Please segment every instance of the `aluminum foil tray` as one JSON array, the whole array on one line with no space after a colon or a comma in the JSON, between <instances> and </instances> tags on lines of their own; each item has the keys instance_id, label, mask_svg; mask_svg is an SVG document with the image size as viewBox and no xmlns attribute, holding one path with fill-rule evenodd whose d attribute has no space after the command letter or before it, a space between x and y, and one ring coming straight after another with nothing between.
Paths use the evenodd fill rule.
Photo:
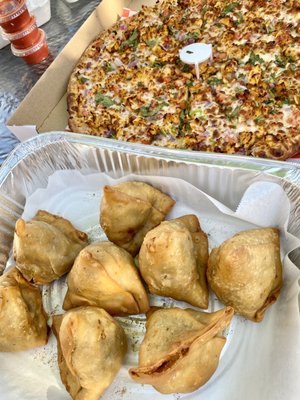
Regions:
<instances>
[{"instance_id":1,"label":"aluminum foil tray","mask_svg":"<svg viewBox=\"0 0 300 400\"><path fill-rule=\"evenodd\" d=\"M81 197L74 188L74 196L68 197L68 185L88 186L93 172L103 172L113 178L119 178L131 174L142 175L145 181L150 174L158 185L171 178L180 178L195 186L235 211L247 188L254 182L273 182L280 185L290 200L280 203L281 216L290 211L288 231L300 239L300 167L292 164L242 157L172 150L62 132L40 135L18 146L0 169L0 275L11 253L15 222L22 214L27 200L35 191L35 202L32 197L26 206L25 213L30 205L42 207L44 197L64 209L73 210L76 216L85 217L86 210L91 210L97 215L99 200L95 194L103 184L98 181L100 173L94 181L91 201L83 211L80 205L90 197ZM136 317L118 318L128 337L128 352L118 376L102 398L112 400L137 400L141 398L150 400L166 398L170 400L189 399L262 399L280 400L286 398L293 400L299 398L299 343L300 321L298 317L300 304L299 288L300 284L299 274L293 268L296 278L292 278L283 291L275 313L269 313L265 324L255 324L235 316L227 334L226 357L221 358L218 371L201 391L189 394L160 395L149 385L137 385L129 379L128 368L137 364L137 344L143 339L145 318ZM69 398L67 392L62 390L57 365L56 340L51 333L47 346L20 353L0 353L1 375L1 400L30 399L44 399L53 400ZM48 294L49 288L43 288L43 304L50 316L62 302L64 282L57 282L50 287L56 297ZM188 198L200 207L199 192L182 182L176 186L177 205ZM288 254L293 262L300 268L299 248ZM58 196L39 190L55 186L54 182L58 184ZM251 210L251 216L260 207L258 213L266 208L261 199ZM214 221L213 230L222 231L222 219ZM214 309L217 300L211 293L210 302L210 311ZM98 232L97 219L93 218ZM41 385L36 385L37 375Z\"/></svg>"},{"instance_id":2,"label":"aluminum foil tray","mask_svg":"<svg viewBox=\"0 0 300 400\"><path fill-rule=\"evenodd\" d=\"M15 222L22 214L27 197L37 189L46 187L49 176L59 169L73 169L92 172L99 171L104 172L115 178L131 173L146 175L170 176L184 179L207 193L234 210L238 205L243 193L251 183L262 180L276 182L282 186L291 202L291 210L288 230L296 236L300 238L300 167L295 164L246 157L175 150L135 144L119 142L114 140L64 132L54 132L40 135L26 142L22 143L13 151L0 170L0 272L2 272L9 255L12 245ZM300 267L300 251L296 250L290 256L293 262Z\"/></svg>"}]
</instances>

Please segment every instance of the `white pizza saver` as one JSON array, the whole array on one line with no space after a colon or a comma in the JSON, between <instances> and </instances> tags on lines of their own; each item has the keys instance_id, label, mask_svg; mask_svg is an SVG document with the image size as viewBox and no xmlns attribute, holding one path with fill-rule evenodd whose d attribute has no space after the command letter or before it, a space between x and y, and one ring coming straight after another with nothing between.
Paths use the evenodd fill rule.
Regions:
<instances>
[{"instance_id":1,"label":"white pizza saver","mask_svg":"<svg viewBox=\"0 0 300 400\"><path fill-rule=\"evenodd\" d=\"M199 64L208 60L212 62L213 58L212 53L212 46L211 44L199 43L194 43L187 46L186 46L179 51L179 54L181 61L187 64L191 65L195 65L197 79L201 78L200 77L199 68Z\"/></svg>"}]
</instances>

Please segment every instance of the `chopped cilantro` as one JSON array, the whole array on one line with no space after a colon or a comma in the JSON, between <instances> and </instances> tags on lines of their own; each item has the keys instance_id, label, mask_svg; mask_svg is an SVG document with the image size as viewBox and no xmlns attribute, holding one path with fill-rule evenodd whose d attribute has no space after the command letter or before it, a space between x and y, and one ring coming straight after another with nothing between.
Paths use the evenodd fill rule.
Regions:
<instances>
[{"instance_id":1,"label":"chopped cilantro","mask_svg":"<svg viewBox=\"0 0 300 400\"><path fill-rule=\"evenodd\" d=\"M210 79L208 79L207 83L210 85L218 85L223 83L222 79L221 79L214 77Z\"/></svg>"},{"instance_id":2,"label":"chopped cilantro","mask_svg":"<svg viewBox=\"0 0 300 400\"><path fill-rule=\"evenodd\" d=\"M254 122L258 124L260 124L264 122L265 122L265 118L261 115L260 115L254 119Z\"/></svg>"},{"instance_id":3,"label":"chopped cilantro","mask_svg":"<svg viewBox=\"0 0 300 400\"><path fill-rule=\"evenodd\" d=\"M185 117L185 112L183 109L180 113L179 117L181 125L184 121Z\"/></svg>"},{"instance_id":4,"label":"chopped cilantro","mask_svg":"<svg viewBox=\"0 0 300 400\"><path fill-rule=\"evenodd\" d=\"M294 64L290 64L290 68L292 71L296 71L299 67L298 66Z\"/></svg>"},{"instance_id":5,"label":"chopped cilantro","mask_svg":"<svg viewBox=\"0 0 300 400\"><path fill-rule=\"evenodd\" d=\"M289 98L285 98L282 103L284 105L290 105L291 104Z\"/></svg>"},{"instance_id":6,"label":"chopped cilantro","mask_svg":"<svg viewBox=\"0 0 300 400\"><path fill-rule=\"evenodd\" d=\"M185 125L186 132L187 131L191 131L191 126L189 122L188 121Z\"/></svg>"},{"instance_id":7,"label":"chopped cilantro","mask_svg":"<svg viewBox=\"0 0 300 400\"><path fill-rule=\"evenodd\" d=\"M169 105L167 104L169 103L163 102L156 106L156 107L151 109L149 106L143 106L139 109L139 113L144 117L150 117L155 116L165 105Z\"/></svg>"},{"instance_id":8,"label":"chopped cilantro","mask_svg":"<svg viewBox=\"0 0 300 400\"><path fill-rule=\"evenodd\" d=\"M225 16L233 11L239 4L238 2L234 2L227 5L227 6L223 8L221 15L221 16Z\"/></svg>"},{"instance_id":9,"label":"chopped cilantro","mask_svg":"<svg viewBox=\"0 0 300 400\"><path fill-rule=\"evenodd\" d=\"M227 119L230 121L232 121L232 119L237 118L239 114L241 107L239 106L238 105L235 109L230 112L226 114Z\"/></svg>"},{"instance_id":10,"label":"chopped cilantro","mask_svg":"<svg viewBox=\"0 0 300 400\"><path fill-rule=\"evenodd\" d=\"M121 44L120 48L121 50L125 47L131 47L135 48L137 46L138 42L138 31L136 30L134 30L128 39Z\"/></svg>"},{"instance_id":11,"label":"chopped cilantro","mask_svg":"<svg viewBox=\"0 0 300 400\"><path fill-rule=\"evenodd\" d=\"M286 64L285 61L280 58L281 57L276 56L275 59L275 63L278 67L285 68Z\"/></svg>"},{"instance_id":12,"label":"chopped cilantro","mask_svg":"<svg viewBox=\"0 0 300 400\"><path fill-rule=\"evenodd\" d=\"M110 107L116 104L110 97L106 96L99 92L97 92L95 96L96 105L101 104L104 106L109 108Z\"/></svg>"},{"instance_id":13,"label":"chopped cilantro","mask_svg":"<svg viewBox=\"0 0 300 400\"><path fill-rule=\"evenodd\" d=\"M154 68L155 67L163 67L165 64L165 62L156 62L158 61L155 62L151 64L150 63L150 67Z\"/></svg>"},{"instance_id":14,"label":"chopped cilantro","mask_svg":"<svg viewBox=\"0 0 300 400\"><path fill-rule=\"evenodd\" d=\"M260 56L256 54L252 51L251 51L248 61L247 60L246 64L256 65L257 63L262 64L264 61Z\"/></svg>"},{"instance_id":15,"label":"chopped cilantro","mask_svg":"<svg viewBox=\"0 0 300 400\"><path fill-rule=\"evenodd\" d=\"M89 81L89 79L83 76L82 75L79 79L82 84L83 84L88 81Z\"/></svg>"},{"instance_id":16,"label":"chopped cilantro","mask_svg":"<svg viewBox=\"0 0 300 400\"><path fill-rule=\"evenodd\" d=\"M205 115L204 114L202 109L195 109L191 111L190 111L189 115L192 117L194 117L196 119L200 119L205 121L207 119Z\"/></svg>"},{"instance_id":17,"label":"chopped cilantro","mask_svg":"<svg viewBox=\"0 0 300 400\"><path fill-rule=\"evenodd\" d=\"M192 33L187 33L185 37L186 40L191 40L189 39L197 40L199 37L199 33L195 32L190 32Z\"/></svg>"},{"instance_id":18,"label":"chopped cilantro","mask_svg":"<svg viewBox=\"0 0 300 400\"><path fill-rule=\"evenodd\" d=\"M202 12L203 14L207 12L209 8L209 6L208 5L204 5L202 8Z\"/></svg>"},{"instance_id":19,"label":"chopped cilantro","mask_svg":"<svg viewBox=\"0 0 300 400\"><path fill-rule=\"evenodd\" d=\"M169 25L168 24L167 28L170 35L175 35L177 32L178 31L171 26Z\"/></svg>"},{"instance_id":20,"label":"chopped cilantro","mask_svg":"<svg viewBox=\"0 0 300 400\"><path fill-rule=\"evenodd\" d=\"M158 44L158 39L150 39L152 40L147 40L146 43L148 46L152 48Z\"/></svg>"},{"instance_id":21,"label":"chopped cilantro","mask_svg":"<svg viewBox=\"0 0 300 400\"><path fill-rule=\"evenodd\" d=\"M239 11L238 14L237 24L240 24L244 22L244 18L242 12Z\"/></svg>"},{"instance_id":22,"label":"chopped cilantro","mask_svg":"<svg viewBox=\"0 0 300 400\"><path fill-rule=\"evenodd\" d=\"M192 87L193 85L193 81L189 80L186 82L187 87Z\"/></svg>"},{"instance_id":23,"label":"chopped cilantro","mask_svg":"<svg viewBox=\"0 0 300 400\"><path fill-rule=\"evenodd\" d=\"M184 64L182 68L182 71L185 72L190 72L190 66L188 64Z\"/></svg>"},{"instance_id":24,"label":"chopped cilantro","mask_svg":"<svg viewBox=\"0 0 300 400\"><path fill-rule=\"evenodd\" d=\"M275 28L271 25L266 25L266 30L267 34L269 34L275 31Z\"/></svg>"},{"instance_id":25,"label":"chopped cilantro","mask_svg":"<svg viewBox=\"0 0 300 400\"><path fill-rule=\"evenodd\" d=\"M112 65L111 64L107 64L105 68L106 72L110 72L115 70L114 69Z\"/></svg>"}]
</instances>

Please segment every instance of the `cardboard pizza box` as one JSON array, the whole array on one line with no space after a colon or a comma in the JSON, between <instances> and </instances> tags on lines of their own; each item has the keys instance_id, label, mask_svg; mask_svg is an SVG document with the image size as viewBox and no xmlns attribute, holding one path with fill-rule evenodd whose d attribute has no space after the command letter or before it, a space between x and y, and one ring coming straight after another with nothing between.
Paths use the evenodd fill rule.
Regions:
<instances>
[{"instance_id":1,"label":"cardboard pizza box","mask_svg":"<svg viewBox=\"0 0 300 400\"><path fill-rule=\"evenodd\" d=\"M153 6L157 0L103 0L100 4L89 17L57 57L24 99L7 123L8 128L22 141L26 140L40 133L47 132L65 130L68 123L68 119L66 95L66 91L70 75L82 54L89 44L98 36L100 32L112 26L123 13L124 8L137 11L144 5ZM300 152L291 161L300 163Z\"/></svg>"},{"instance_id":2,"label":"cardboard pizza box","mask_svg":"<svg viewBox=\"0 0 300 400\"><path fill-rule=\"evenodd\" d=\"M142 1L134 0L103 0L52 63L47 70L23 100L15 112L7 122L8 128L22 141L43 132L65 130L68 121L66 95L66 91L70 75L82 54L87 47L100 32L110 27L122 13L125 7L138 11L144 5L154 5L157 0L146 0Z\"/></svg>"}]
</instances>

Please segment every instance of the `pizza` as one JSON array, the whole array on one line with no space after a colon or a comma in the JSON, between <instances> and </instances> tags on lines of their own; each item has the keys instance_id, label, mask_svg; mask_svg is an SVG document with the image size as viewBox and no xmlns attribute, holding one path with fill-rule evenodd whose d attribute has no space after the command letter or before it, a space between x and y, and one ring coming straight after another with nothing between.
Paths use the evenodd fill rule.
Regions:
<instances>
[{"instance_id":1,"label":"pizza","mask_svg":"<svg viewBox=\"0 0 300 400\"><path fill-rule=\"evenodd\" d=\"M138 13L124 20L120 19L108 30L103 32L85 51L71 75L68 87L69 126L71 131L121 140L172 148L254 156L280 160L285 160L300 150L300 0L242 0L233 2L226 0L164 0L151 7L143 6ZM195 67L181 62L178 51L183 47L194 42L213 44L213 60L200 64L200 79L196 78Z\"/></svg>"}]
</instances>

